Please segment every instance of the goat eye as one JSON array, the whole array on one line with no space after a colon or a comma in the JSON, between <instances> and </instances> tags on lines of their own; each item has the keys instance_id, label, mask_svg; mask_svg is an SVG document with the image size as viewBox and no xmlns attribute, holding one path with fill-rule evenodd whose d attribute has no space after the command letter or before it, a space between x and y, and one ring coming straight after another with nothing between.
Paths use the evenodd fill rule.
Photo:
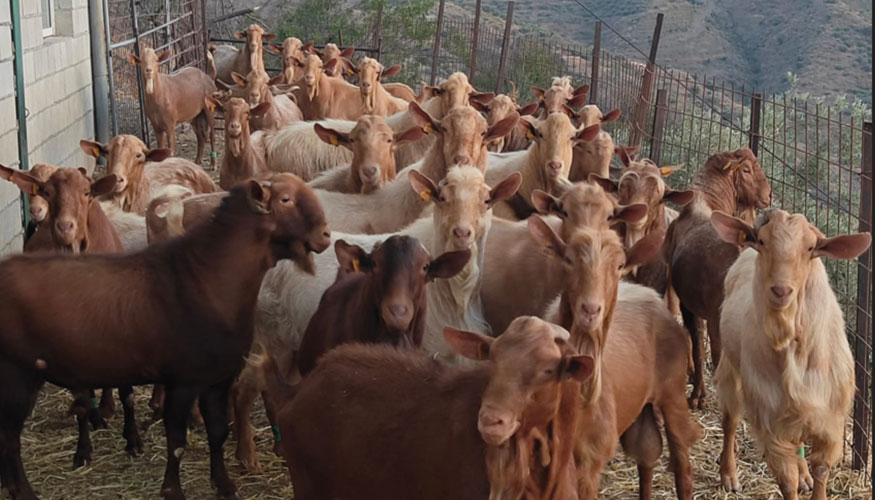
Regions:
<instances>
[{"instance_id":1,"label":"goat eye","mask_svg":"<svg viewBox=\"0 0 875 500\"><path fill-rule=\"evenodd\" d=\"M390 144L393 142L393 139L387 139L386 142Z\"/></svg>"},{"instance_id":2,"label":"goat eye","mask_svg":"<svg viewBox=\"0 0 875 500\"><path fill-rule=\"evenodd\" d=\"M286 203L287 204L291 202L291 198L288 196L286 196L281 199L282 203Z\"/></svg>"},{"instance_id":3,"label":"goat eye","mask_svg":"<svg viewBox=\"0 0 875 500\"><path fill-rule=\"evenodd\" d=\"M142 159L143 157L143 153L139 152L141 153L137 153L136 157L139 159Z\"/></svg>"},{"instance_id":4,"label":"goat eye","mask_svg":"<svg viewBox=\"0 0 875 500\"><path fill-rule=\"evenodd\" d=\"M808 249L809 252L814 252L812 251L816 248L814 246L810 246Z\"/></svg>"},{"instance_id":5,"label":"goat eye","mask_svg":"<svg viewBox=\"0 0 875 500\"><path fill-rule=\"evenodd\" d=\"M758 239L757 242L759 245L764 246L764 243L762 239Z\"/></svg>"},{"instance_id":6,"label":"goat eye","mask_svg":"<svg viewBox=\"0 0 875 500\"><path fill-rule=\"evenodd\" d=\"M483 131L481 134L481 137L485 137L487 135L487 131Z\"/></svg>"},{"instance_id":7,"label":"goat eye","mask_svg":"<svg viewBox=\"0 0 875 500\"><path fill-rule=\"evenodd\" d=\"M552 369L546 369L545 371L544 369L544 374L548 375L552 375L554 374L554 370Z\"/></svg>"}]
</instances>

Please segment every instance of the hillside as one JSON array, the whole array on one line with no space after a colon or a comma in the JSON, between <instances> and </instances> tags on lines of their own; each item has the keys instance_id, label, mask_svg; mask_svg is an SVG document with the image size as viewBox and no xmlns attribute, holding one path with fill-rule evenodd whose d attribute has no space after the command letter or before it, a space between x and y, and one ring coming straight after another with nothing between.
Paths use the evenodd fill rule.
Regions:
<instances>
[{"instance_id":1,"label":"hillside","mask_svg":"<svg viewBox=\"0 0 875 500\"><path fill-rule=\"evenodd\" d=\"M787 89L786 73L791 72L799 76L799 88L814 95L833 96L841 94L859 97L871 105L872 49L871 0L774 0L767 2L755 0L582 0L580 1L642 50L648 52L657 13L662 12L665 17L657 60L659 64L699 74L703 73L769 92L778 92ZM552 33L564 39L586 44L592 44L595 19L573 0L552 0L548 2L522 0L515 3L514 22L534 30ZM638 59L644 57L605 27L601 46L605 49ZM505 0L483 0L484 10L503 18L506 11ZM458 5L473 10L474 0L453 0Z\"/></svg>"}]
</instances>

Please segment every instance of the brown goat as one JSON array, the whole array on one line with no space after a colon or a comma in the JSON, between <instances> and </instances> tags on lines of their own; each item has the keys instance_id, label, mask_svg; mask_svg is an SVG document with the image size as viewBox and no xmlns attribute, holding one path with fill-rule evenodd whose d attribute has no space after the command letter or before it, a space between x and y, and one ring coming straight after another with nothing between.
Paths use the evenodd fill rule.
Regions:
<instances>
[{"instance_id":1,"label":"brown goat","mask_svg":"<svg viewBox=\"0 0 875 500\"><path fill-rule=\"evenodd\" d=\"M0 369L4 382L0 388L0 432L2 480L13 498L36 498L26 478L20 456L20 433L44 381L79 390L94 386L155 383L168 384L164 422L167 435L167 462L161 496L176 500L184 499L179 479L179 463L184 452L187 414L196 397L204 414L210 446L211 476L221 498L236 498L236 488L225 470L222 449L227 433L228 390L252 343L254 307L263 276L279 259L291 259L303 268L312 269L312 251L322 251L330 244L323 211L312 190L294 175L280 174L264 185L251 180L233 189L210 220L181 237L134 254L70 256L45 255L15 256L0 263Z\"/></svg>"},{"instance_id":2,"label":"brown goat","mask_svg":"<svg viewBox=\"0 0 875 500\"><path fill-rule=\"evenodd\" d=\"M250 115L251 127L253 131L273 131L292 123L303 120L303 115L300 109L292 99L284 94L275 95L271 89L272 80L264 73L253 71L245 77L233 72L232 77L238 88L243 88L249 103L253 108L264 103L267 107L262 113Z\"/></svg>"},{"instance_id":3,"label":"brown goat","mask_svg":"<svg viewBox=\"0 0 875 500\"><path fill-rule=\"evenodd\" d=\"M772 209L763 213L753 226L719 211L712 212L712 224L725 242L746 248L726 273L725 295L720 318L723 347L721 359L714 378L723 417L724 444L720 462L720 475L724 488L739 491L735 465L735 434L741 415L745 411L758 442L763 448L768 469L776 476L784 500L797 500L797 491L813 490L811 500L826 500L829 471L841 457L847 419L854 393L854 362L848 342L842 311L820 257L853 259L870 247L871 237L868 233L838 236L827 238L802 215ZM814 444L809 458L813 479L805 458L796 453L807 441Z\"/></svg>"},{"instance_id":4,"label":"brown goat","mask_svg":"<svg viewBox=\"0 0 875 500\"><path fill-rule=\"evenodd\" d=\"M573 182L584 180L592 173L604 178L608 178L610 173L610 163L616 150L612 138L608 132L602 130L598 136L592 141L578 144L575 148L574 157L569 175L569 179ZM616 109L605 115L594 105L586 105L577 113L571 112L569 107L565 109L571 119L577 123L579 127L589 127L596 124L603 124L618 119L620 115L620 110Z\"/></svg>"},{"instance_id":5,"label":"brown goat","mask_svg":"<svg viewBox=\"0 0 875 500\"><path fill-rule=\"evenodd\" d=\"M176 127L179 123L190 122L197 138L197 152L195 163L201 164L207 134L209 135L211 151L215 151L215 142L212 113L204 106L204 98L217 90L212 78L199 69L191 67L185 68L171 75L160 73L158 65L170 58L170 54L167 50L157 55L153 49L148 47L143 49L139 60L132 52L128 56L130 64L140 64L144 85L145 99L145 112L154 130L159 148L169 147L172 154L176 149ZM216 159L211 156L211 165L215 167Z\"/></svg>"},{"instance_id":6,"label":"brown goat","mask_svg":"<svg viewBox=\"0 0 875 500\"><path fill-rule=\"evenodd\" d=\"M401 66L397 65L386 68L373 58L365 57L354 71L358 76L362 103L362 112L368 114L387 116L406 110L409 101L392 96L382 85L382 79L393 76L401 71Z\"/></svg>"},{"instance_id":7,"label":"brown goat","mask_svg":"<svg viewBox=\"0 0 875 500\"><path fill-rule=\"evenodd\" d=\"M581 417L578 422L575 454L580 499L596 499L602 469L613 453L619 437L626 452L639 464L639 498L650 500L653 469L662 452L662 444L654 413L663 415L678 498L684 500L692 499L692 475L689 460L689 447L699 438L700 430L692 419L685 400L686 359L686 335L664 306L661 297L650 288L618 282L622 274L658 253L663 238L658 234L648 235L625 252L617 234L611 230L579 229L565 242L536 215L528 220L532 234L548 254L561 259L568 275L566 290L547 316L571 331L570 343L578 352L592 356L595 362L593 376L581 386Z\"/></svg>"},{"instance_id":8,"label":"brown goat","mask_svg":"<svg viewBox=\"0 0 875 500\"><path fill-rule=\"evenodd\" d=\"M536 116L542 119L547 117L550 113L563 111L565 107L576 108L585 104L589 90L589 85L584 85L576 89L572 88L570 77L566 76L564 77L554 77L550 88L544 90L538 87L531 87L531 92L538 99L539 109Z\"/></svg>"},{"instance_id":9,"label":"brown goat","mask_svg":"<svg viewBox=\"0 0 875 500\"><path fill-rule=\"evenodd\" d=\"M260 179L270 175L265 164L264 152L260 148L253 145L253 140L259 137L250 137L250 119L264 114L271 105L264 103L252 107L241 98L232 98L223 104L211 97L206 97L206 105L212 110L218 109L223 113L225 125L225 151L219 177L219 185L222 189L227 190L237 183L250 178L256 178Z\"/></svg>"},{"instance_id":10,"label":"brown goat","mask_svg":"<svg viewBox=\"0 0 875 500\"><path fill-rule=\"evenodd\" d=\"M268 394L279 410L277 421L285 438L281 443L282 453L289 465L296 495L301 500L328 500L336 498L380 499L433 499L528 498L540 500L576 500L572 438L577 414L576 398L580 381L588 378L592 370L592 358L570 354L566 341L569 332L534 317L520 317L497 339L447 328L444 337L459 355L487 361L470 368L454 368L433 360L419 352L372 345L344 345L326 354L317 367L297 388L288 387L268 357Z\"/></svg>"},{"instance_id":11,"label":"brown goat","mask_svg":"<svg viewBox=\"0 0 875 500\"><path fill-rule=\"evenodd\" d=\"M245 31L235 32L233 37L239 40L246 39L242 49L226 45L219 46L214 53L215 64L217 71L216 80L228 84L232 82L231 72L246 75L255 69L261 72L265 72L263 61L263 42L276 39L276 34L265 33L263 28L256 24L251 24Z\"/></svg>"},{"instance_id":12,"label":"brown goat","mask_svg":"<svg viewBox=\"0 0 875 500\"><path fill-rule=\"evenodd\" d=\"M303 43L298 37L287 37L280 46L270 42L269 49L273 54L281 56L282 60L283 76L283 81L289 83L297 81L302 75L299 68L295 62L295 59L299 60L303 60L305 56Z\"/></svg>"},{"instance_id":13,"label":"brown goat","mask_svg":"<svg viewBox=\"0 0 875 500\"><path fill-rule=\"evenodd\" d=\"M35 233L39 226L47 217L49 213L49 205L45 198L32 192L24 193L28 200L28 207L30 218L28 225L25 231L24 240L25 246L28 241ZM46 182L59 167L46 164L36 164L27 171L28 174L42 182Z\"/></svg>"},{"instance_id":14,"label":"brown goat","mask_svg":"<svg viewBox=\"0 0 875 500\"><path fill-rule=\"evenodd\" d=\"M693 180L694 200L682 209L679 216L668 228L662 256L669 267L668 294L675 293L680 302L680 308L684 324L691 334L693 367L691 378L693 388L689 401L691 408L702 408L706 397L703 368L703 356L704 346L698 318L705 319L710 343L713 368L717 367L720 354L719 312L723 297L723 282L727 271L739 254L738 248L721 240L709 221L713 210L718 210L732 215L749 214L756 208L765 208L771 203L771 189L764 172L750 148L742 148L712 155Z\"/></svg>"},{"instance_id":15,"label":"brown goat","mask_svg":"<svg viewBox=\"0 0 875 500\"><path fill-rule=\"evenodd\" d=\"M354 47L348 47L341 50L335 43L327 43L321 51L310 45L310 52L320 57L321 61L326 65L326 75L335 78L342 78L345 72L350 73L354 71L354 65L347 59L353 56L355 51ZM336 61L329 66L328 63L332 61Z\"/></svg>"},{"instance_id":16,"label":"brown goat","mask_svg":"<svg viewBox=\"0 0 875 500\"><path fill-rule=\"evenodd\" d=\"M325 64L317 55L309 54L304 61L295 61L302 70L303 76L295 83L299 86L294 91L294 95L306 121L334 118L350 120L356 120L362 113L362 101L359 88L347 82L341 78L331 78L327 73L336 67L339 59L332 59Z\"/></svg>"},{"instance_id":17,"label":"brown goat","mask_svg":"<svg viewBox=\"0 0 875 500\"><path fill-rule=\"evenodd\" d=\"M422 126L415 126L401 133L394 133L382 117L373 115L363 115L349 133L345 133L325 127L318 123L314 124L315 131L321 140L327 143L349 149L353 154L352 161L348 167L338 167L313 180L310 185L315 188L350 193L370 193L381 187L385 183L396 178L395 156L396 146L405 142L419 140L424 133Z\"/></svg>"},{"instance_id":18,"label":"brown goat","mask_svg":"<svg viewBox=\"0 0 875 500\"><path fill-rule=\"evenodd\" d=\"M168 158L171 153L166 149L157 149L151 150L135 135L120 135L115 137L106 145L96 142L84 140L80 141L80 146L84 152L97 158L104 157L107 161L107 174L113 174L118 178L114 191L105 196L124 210L143 215L150 200L159 190L168 185L175 184L186 186L196 193L205 193L217 191L217 186L203 169L191 162L180 158Z\"/></svg>"},{"instance_id":19,"label":"brown goat","mask_svg":"<svg viewBox=\"0 0 875 500\"><path fill-rule=\"evenodd\" d=\"M423 96L418 96L408 85L396 82L394 83L382 83L383 88L391 95L399 99L401 99L409 103L412 102L417 102L421 104L426 100L420 98Z\"/></svg>"},{"instance_id":20,"label":"brown goat","mask_svg":"<svg viewBox=\"0 0 875 500\"><path fill-rule=\"evenodd\" d=\"M639 203L644 204L647 208L646 216L634 222L626 222L616 228L621 236L625 247L629 248L646 235L653 233L665 234L668 224L665 203L671 202L683 207L693 199L693 191L675 191L666 185L663 179L679 167L658 167L648 159L633 161L629 156L621 155L625 166L622 170L618 181L597 178L607 192L616 193L619 203L628 205ZM630 274L630 281L650 287L657 291L660 295L664 295L667 288L667 267L660 255L649 262L635 268Z\"/></svg>"},{"instance_id":21,"label":"brown goat","mask_svg":"<svg viewBox=\"0 0 875 500\"><path fill-rule=\"evenodd\" d=\"M490 152L509 152L527 149L532 140L527 137L529 123L534 125L534 121L526 119L527 124L521 119L525 116L530 117L538 108L538 103L531 103L521 108L511 98L503 94L498 94L488 103L484 104L477 101L471 101L471 105L480 111L487 114L487 122L490 126L498 122L516 111L521 117L518 127L513 130L510 135L490 142L487 147Z\"/></svg>"},{"instance_id":22,"label":"brown goat","mask_svg":"<svg viewBox=\"0 0 875 500\"><path fill-rule=\"evenodd\" d=\"M335 250L340 266L337 281L324 292L316 311L311 318L298 350L298 367L302 376L306 376L315 366L320 356L335 346L349 342L382 343L405 347L419 347L422 341L427 311L427 296L426 283L436 279L446 279L456 275L465 267L471 257L471 249L447 252L433 260L417 238L401 235L394 235L379 244L369 253L357 246L338 239L335 243Z\"/></svg>"}]
</instances>

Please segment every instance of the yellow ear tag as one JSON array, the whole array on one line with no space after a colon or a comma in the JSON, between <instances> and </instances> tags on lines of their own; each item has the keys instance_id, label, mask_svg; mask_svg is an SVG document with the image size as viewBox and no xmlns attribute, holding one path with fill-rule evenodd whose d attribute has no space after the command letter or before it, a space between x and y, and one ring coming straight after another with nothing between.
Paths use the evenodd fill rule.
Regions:
<instances>
[{"instance_id":1,"label":"yellow ear tag","mask_svg":"<svg viewBox=\"0 0 875 500\"><path fill-rule=\"evenodd\" d=\"M431 192L428 190L424 190L420 192L420 194L421 198L426 202L430 201L431 197Z\"/></svg>"},{"instance_id":2,"label":"yellow ear tag","mask_svg":"<svg viewBox=\"0 0 875 500\"><path fill-rule=\"evenodd\" d=\"M329 136L331 144L334 146L338 146L339 142L337 136L333 135L331 135Z\"/></svg>"},{"instance_id":3,"label":"yellow ear tag","mask_svg":"<svg viewBox=\"0 0 875 500\"><path fill-rule=\"evenodd\" d=\"M39 185L37 184L33 184L32 187L32 193L33 195L37 195L39 190Z\"/></svg>"},{"instance_id":4,"label":"yellow ear tag","mask_svg":"<svg viewBox=\"0 0 875 500\"><path fill-rule=\"evenodd\" d=\"M352 263L354 271L355 272L357 273L360 272L360 263L359 259L353 259Z\"/></svg>"},{"instance_id":5,"label":"yellow ear tag","mask_svg":"<svg viewBox=\"0 0 875 500\"><path fill-rule=\"evenodd\" d=\"M93 147L92 152L93 152L93 156L96 158L100 157L101 152L99 147Z\"/></svg>"},{"instance_id":6,"label":"yellow ear tag","mask_svg":"<svg viewBox=\"0 0 875 500\"><path fill-rule=\"evenodd\" d=\"M483 343L478 346L477 359L480 360L487 360L489 356L488 344Z\"/></svg>"},{"instance_id":7,"label":"yellow ear tag","mask_svg":"<svg viewBox=\"0 0 875 500\"><path fill-rule=\"evenodd\" d=\"M669 167L661 167L660 170L661 175L664 177L668 177L672 173L672 169Z\"/></svg>"},{"instance_id":8,"label":"yellow ear tag","mask_svg":"<svg viewBox=\"0 0 875 500\"><path fill-rule=\"evenodd\" d=\"M544 96L543 95L539 95L538 98L539 101L543 101L544 100Z\"/></svg>"},{"instance_id":9,"label":"yellow ear tag","mask_svg":"<svg viewBox=\"0 0 875 500\"><path fill-rule=\"evenodd\" d=\"M424 134L428 134L432 131L432 127L433 128L431 123L427 123L426 125L422 127L423 132Z\"/></svg>"},{"instance_id":10,"label":"yellow ear tag","mask_svg":"<svg viewBox=\"0 0 875 500\"><path fill-rule=\"evenodd\" d=\"M351 69L347 68L347 75L352 76L354 73Z\"/></svg>"},{"instance_id":11,"label":"yellow ear tag","mask_svg":"<svg viewBox=\"0 0 875 500\"><path fill-rule=\"evenodd\" d=\"M727 170L731 167L732 163L732 161L730 160L723 166L723 170Z\"/></svg>"},{"instance_id":12,"label":"yellow ear tag","mask_svg":"<svg viewBox=\"0 0 875 500\"><path fill-rule=\"evenodd\" d=\"M532 130L528 130L526 135L529 140L534 140L535 136L534 135L531 131Z\"/></svg>"},{"instance_id":13,"label":"yellow ear tag","mask_svg":"<svg viewBox=\"0 0 875 500\"><path fill-rule=\"evenodd\" d=\"M746 239L746 235L745 232L741 231L739 231L738 238L738 245L741 246L742 246Z\"/></svg>"}]
</instances>

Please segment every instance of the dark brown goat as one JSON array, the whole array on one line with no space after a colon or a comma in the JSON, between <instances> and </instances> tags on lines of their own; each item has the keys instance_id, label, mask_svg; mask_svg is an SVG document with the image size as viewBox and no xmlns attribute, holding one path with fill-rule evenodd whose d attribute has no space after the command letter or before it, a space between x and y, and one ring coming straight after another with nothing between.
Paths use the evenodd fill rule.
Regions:
<instances>
[{"instance_id":1,"label":"dark brown goat","mask_svg":"<svg viewBox=\"0 0 875 500\"><path fill-rule=\"evenodd\" d=\"M699 318L706 320L711 349L712 366L716 369L720 354L719 317L726 272L739 255L739 248L723 241L711 225L710 218L712 211L718 210L728 214L740 216L752 224L754 209L767 207L771 202L771 189L765 174L752 151L746 147L716 154L708 159L693 181L694 200L683 208L679 216L668 228L662 256L669 267L668 293L677 295L684 324L690 333L692 344L693 371L691 378L693 389L688 401L692 408L703 408L706 395L703 368L703 356L704 346Z\"/></svg>"},{"instance_id":2,"label":"dark brown goat","mask_svg":"<svg viewBox=\"0 0 875 500\"><path fill-rule=\"evenodd\" d=\"M473 359L490 360L470 368L450 367L417 351L396 349L389 346L352 344L338 347L324 356L317 367L295 390L285 385L275 366L268 371L268 395L279 410L277 420L284 437L280 448L290 467L297 500L330 500L334 498L424 500L506 498L548 500L576 500L576 477L572 454L579 382L591 376L593 362L589 356L569 355L568 331L534 317L518 317L498 339L447 328L443 334L456 353Z\"/></svg>"},{"instance_id":3,"label":"dark brown goat","mask_svg":"<svg viewBox=\"0 0 875 500\"><path fill-rule=\"evenodd\" d=\"M15 499L36 499L25 474L20 454L20 434L44 381L79 390L95 387L163 383L167 388L164 422L167 435L167 464L161 494L170 500L184 499L178 471L186 440L186 419L194 399L199 398L210 448L210 475L221 499L239 498L225 468L222 448L228 432L228 390L252 344L255 303L264 274L280 259L288 259L312 273L312 251L323 251L330 243L323 210L312 189L293 174L279 174L263 185L251 180L234 188L211 218L183 236L128 255L25 255L12 257L0 263L0 371L3 375L0 396L0 480Z\"/></svg>"},{"instance_id":4,"label":"dark brown goat","mask_svg":"<svg viewBox=\"0 0 875 500\"><path fill-rule=\"evenodd\" d=\"M393 235L369 253L357 246L339 240L334 244L340 266L337 281L325 291L303 337L298 355L300 372L303 377L314 368L319 357L335 346L352 341L388 344L407 347L420 346L424 332L427 309L426 283L438 278L446 279L456 275L466 266L472 254L469 249L444 253L434 260L418 240L409 236Z\"/></svg>"},{"instance_id":5,"label":"dark brown goat","mask_svg":"<svg viewBox=\"0 0 875 500\"><path fill-rule=\"evenodd\" d=\"M24 192L42 200L45 205L46 215L35 236L25 244L25 252L51 251L55 252L90 253L123 253L125 249L113 227L95 198L112 190L117 178L111 174L93 183L84 169L66 168L56 168L47 179L42 180L23 172L0 166L0 177L14 183ZM96 428L107 427L105 420L114 412L112 389L104 387L99 406L92 390L74 393L74 403L71 410L76 414L79 434L74 460L74 469L91 461L92 446L89 434L88 421ZM124 411L124 427L123 434L127 442L126 450L133 455L142 452L142 444L134 421L134 407L127 398L132 392L130 385L119 389Z\"/></svg>"}]
</instances>

